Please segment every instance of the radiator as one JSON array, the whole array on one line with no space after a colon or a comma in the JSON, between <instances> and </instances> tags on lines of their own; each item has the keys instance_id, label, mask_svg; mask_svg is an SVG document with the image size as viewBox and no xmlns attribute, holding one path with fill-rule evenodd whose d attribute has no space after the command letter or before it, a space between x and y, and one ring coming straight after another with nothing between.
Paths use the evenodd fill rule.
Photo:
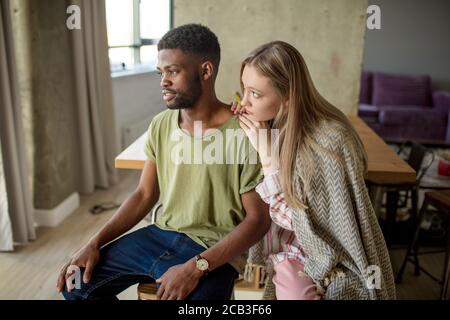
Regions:
<instances>
[{"instance_id":1,"label":"radiator","mask_svg":"<svg viewBox=\"0 0 450 320\"><path fill-rule=\"evenodd\" d=\"M122 151L126 148L142 135L142 134L146 132L149 126L149 125L153 118L153 116L152 116L134 123L127 126L122 127Z\"/></svg>"}]
</instances>

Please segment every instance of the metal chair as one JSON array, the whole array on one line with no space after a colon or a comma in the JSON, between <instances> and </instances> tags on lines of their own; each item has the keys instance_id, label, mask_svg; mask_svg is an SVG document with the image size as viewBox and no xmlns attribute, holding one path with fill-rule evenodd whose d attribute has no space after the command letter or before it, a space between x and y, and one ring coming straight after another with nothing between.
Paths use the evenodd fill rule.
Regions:
<instances>
[{"instance_id":1,"label":"metal chair","mask_svg":"<svg viewBox=\"0 0 450 320\"><path fill-rule=\"evenodd\" d=\"M433 206L439 211L449 217L450 217L450 190L438 190L440 191L425 192L425 199L420 211L419 216L416 222L414 235L408 247L405 258L399 271L396 278L396 282L400 284L407 262L413 262L415 265L415 275L419 275L421 271L437 282L441 285L441 291L440 298L445 299L447 294L450 270L450 224L448 224L447 237L447 245L445 251L445 258L442 279L438 279L431 274L419 265L418 255L425 254L438 253L443 252L442 250L434 251L430 251L419 253L419 236L422 222L429 206ZM415 260L411 260L410 256L413 256Z\"/></svg>"},{"instance_id":2,"label":"metal chair","mask_svg":"<svg viewBox=\"0 0 450 320\"><path fill-rule=\"evenodd\" d=\"M434 154L427 149L427 148L420 144L412 142L407 142L402 144L398 152L399 156L403 150L407 145L411 146L411 150L408 157L405 161L416 171L417 175L416 180L417 184L409 189L401 190L399 192L399 197L398 208L402 208L407 207L407 203L409 199L411 199L412 205L412 209L413 217L416 217L418 209L417 206L417 197L418 189L420 189L420 183L423 177L433 162L434 160ZM430 161L423 167L423 162L425 157L429 152L431 155Z\"/></svg>"},{"instance_id":3,"label":"metal chair","mask_svg":"<svg viewBox=\"0 0 450 320\"><path fill-rule=\"evenodd\" d=\"M411 211L412 224L414 225L417 218L418 210L418 193L421 180L432 163L435 155L431 155L431 161L424 166L423 163L425 157L429 151L427 148L420 144L412 142L408 142L403 144L398 152L400 155L401 151L409 144L412 148L406 161L417 173L416 183L411 184L402 184L385 186L383 185L374 185L372 186L381 187L387 194L387 202L381 205L386 208L386 213L391 212L386 218L386 230L384 231L387 244L390 248L392 240L392 235L395 222L397 209L406 207L409 199L411 199L412 206Z\"/></svg>"}]
</instances>

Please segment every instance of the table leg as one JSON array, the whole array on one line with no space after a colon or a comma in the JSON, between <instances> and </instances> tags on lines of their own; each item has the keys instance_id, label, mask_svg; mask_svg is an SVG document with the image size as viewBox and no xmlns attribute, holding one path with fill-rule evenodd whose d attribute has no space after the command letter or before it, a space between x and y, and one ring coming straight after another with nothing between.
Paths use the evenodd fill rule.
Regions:
<instances>
[{"instance_id":1,"label":"table leg","mask_svg":"<svg viewBox=\"0 0 450 320\"><path fill-rule=\"evenodd\" d=\"M407 263L410 256L414 254L415 271L416 273L419 269L418 252L419 248L419 244L420 226L423 219L428 206L428 201L425 199L414 226L414 233L412 238L408 246L405 257L396 278L396 283L400 283L402 281L402 277Z\"/></svg>"},{"instance_id":2,"label":"table leg","mask_svg":"<svg viewBox=\"0 0 450 320\"><path fill-rule=\"evenodd\" d=\"M397 190L389 190L388 188L386 196L387 197L386 206L386 227L385 238L387 246L390 247L392 243L393 230L394 228L397 211L397 207L398 203L399 195Z\"/></svg>"},{"instance_id":3,"label":"table leg","mask_svg":"<svg viewBox=\"0 0 450 320\"><path fill-rule=\"evenodd\" d=\"M447 231L447 245L445 257L444 261L443 280L440 298L442 300L446 299L448 288L450 273L450 224Z\"/></svg>"}]
</instances>

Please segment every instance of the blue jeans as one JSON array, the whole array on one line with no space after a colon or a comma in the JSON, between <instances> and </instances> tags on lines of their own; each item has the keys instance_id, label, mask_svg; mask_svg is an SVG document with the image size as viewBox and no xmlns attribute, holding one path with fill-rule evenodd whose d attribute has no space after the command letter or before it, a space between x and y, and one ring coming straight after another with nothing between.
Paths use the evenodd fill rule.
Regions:
<instances>
[{"instance_id":1,"label":"blue jeans","mask_svg":"<svg viewBox=\"0 0 450 320\"><path fill-rule=\"evenodd\" d=\"M132 285L142 282L152 282L161 276L171 267L185 262L206 250L183 233L162 230L154 225L150 225L128 234L104 246L100 251L100 260L94 269L90 282L86 285L81 280L81 289L73 289L70 293L64 290L62 294L68 300L80 300L117 299L116 295ZM228 300L231 296L235 279L238 275L237 271L229 264L225 264L201 278L196 288L186 299L193 300Z\"/></svg>"}]
</instances>

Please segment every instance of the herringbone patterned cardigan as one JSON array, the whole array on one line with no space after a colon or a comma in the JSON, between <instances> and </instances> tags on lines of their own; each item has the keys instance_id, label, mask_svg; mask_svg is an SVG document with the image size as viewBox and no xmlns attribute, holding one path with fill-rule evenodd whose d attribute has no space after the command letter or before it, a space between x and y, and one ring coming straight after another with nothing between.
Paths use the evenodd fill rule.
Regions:
<instances>
[{"instance_id":1,"label":"herringbone patterned cardigan","mask_svg":"<svg viewBox=\"0 0 450 320\"><path fill-rule=\"evenodd\" d=\"M294 232L307 256L304 271L317 284L318 292L326 299L395 299L395 288L392 269L386 245L368 194L364 178L366 163L358 143L343 126L335 123L325 122L316 132L314 139L320 146L333 151L341 160L329 153L313 154L316 165L310 189L305 198L298 175L298 167L302 165L298 160L293 174L297 177L294 183L296 195L305 201L308 208L304 210L296 210L293 218ZM262 254L263 240L250 249L248 263L265 264L265 258ZM263 299L276 299L273 281L273 267L266 265L267 281Z\"/></svg>"}]
</instances>

